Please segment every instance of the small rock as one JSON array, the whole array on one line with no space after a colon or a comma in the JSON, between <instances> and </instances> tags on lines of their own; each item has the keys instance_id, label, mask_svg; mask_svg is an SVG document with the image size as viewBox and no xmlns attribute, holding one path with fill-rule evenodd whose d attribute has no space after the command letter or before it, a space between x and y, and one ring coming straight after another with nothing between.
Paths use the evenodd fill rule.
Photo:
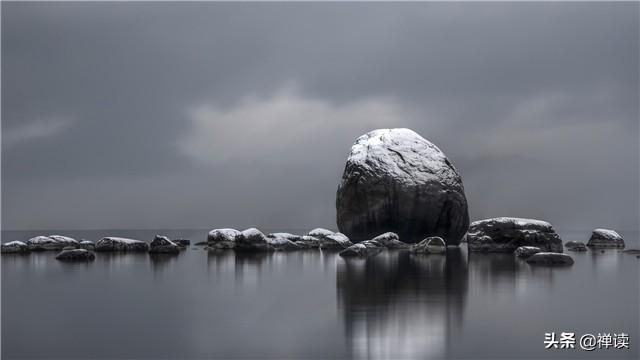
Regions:
<instances>
[{"instance_id":1,"label":"small rock","mask_svg":"<svg viewBox=\"0 0 640 360\"><path fill-rule=\"evenodd\" d=\"M623 239L617 232L613 230L603 229L594 229L592 234L586 246L597 248L624 248L625 244Z\"/></svg>"},{"instance_id":2,"label":"small rock","mask_svg":"<svg viewBox=\"0 0 640 360\"><path fill-rule=\"evenodd\" d=\"M235 246L237 237L241 236L241 232L235 229L227 228L223 228L221 229L215 229L209 232L207 240L209 248L212 248L221 250L226 249L233 249Z\"/></svg>"},{"instance_id":3,"label":"small rock","mask_svg":"<svg viewBox=\"0 0 640 360\"><path fill-rule=\"evenodd\" d=\"M164 236L156 235L154 239L150 242L149 247L149 253L154 254L161 254L159 253L168 254L176 254L180 252L180 247L169 239L169 238Z\"/></svg>"},{"instance_id":4,"label":"small rock","mask_svg":"<svg viewBox=\"0 0 640 360\"><path fill-rule=\"evenodd\" d=\"M67 249L69 250L64 250L57 255L55 259L62 261L91 261L95 260L95 254L92 252L85 249Z\"/></svg>"},{"instance_id":5,"label":"small rock","mask_svg":"<svg viewBox=\"0 0 640 360\"><path fill-rule=\"evenodd\" d=\"M534 265L557 266L569 266L574 264L574 260L567 254L550 252L540 252L533 255L526 259L527 263Z\"/></svg>"},{"instance_id":6,"label":"small rock","mask_svg":"<svg viewBox=\"0 0 640 360\"><path fill-rule=\"evenodd\" d=\"M1 253L8 254L12 253L15 254L24 254L29 252L30 251L29 247L26 243L19 241L13 241L1 245L0 248Z\"/></svg>"},{"instance_id":7,"label":"small rock","mask_svg":"<svg viewBox=\"0 0 640 360\"><path fill-rule=\"evenodd\" d=\"M175 239L171 241L179 246L184 247L188 247L191 243L192 242L188 239Z\"/></svg>"},{"instance_id":8,"label":"small rock","mask_svg":"<svg viewBox=\"0 0 640 360\"><path fill-rule=\"evenodd\" d=\"M527 246L520 246L522 247L518 247L514 253L516 257L523 258L527 258L537 253L541 252L541 249L537 247Z\"/></svg>"},{"instance_id":9,"label":"small rock","mask_svg":"<svg viewBox=\"0 0 640 360\"><path fill-rule=\"evenodd\" d=\"M353 244L347 236L342 233L338 232L334 232L326 229L321 228L317 228L310 231L307 236L318 239L319 248L329 250L339 250L347 248Z\"/></svg>"},{"instance_id":10,"label":"small rock","mask_svg":"<svg viewBox=\"0 0 640 360\"><path fill-rule=\"evenodd\" d=\"M623 250L623 253L634 254L640 254L640 250L638 249L626 249L628 250Z\"/></svg>"},{"instance_id":11,"label":"small rock","mask_svg":"<svg viewBox=\"0 0 640 360\"><path fill-rule=\"evenodd\" d=\"M391 232L388 232L377 236L371 239L378 242L388 249L406 249L410 247L410 245L399 240L399 236L395 233Z\"/></svg>"},{"instance_id":12,"label":"small rock","mask_svg":"<svg viewBox=\"0 0 640 360\"><path fill-rule=\"evenodd\" d=\"M409 249L410 252L416 254L444 254L446 251L446 245L443 239L439 237L428 237L420 242L411 246Z\"/></svg>"},{"instance_id":13,"label":"small rock","mask_svg":"<svg viewBox=\"0 0 640 360\"><path fill-rule=\"evenodd\" d=\"M79 241L78 248L83 249L89 250L90 251L94 251L95 249L95 245L93 242L85 240Z\"/></svg>"},{"instance_id":14,"label":"small rock","mask_svg":"<svg viewBox=\"0 0 640 360\"><path fill-rule=\"evenodd\" d=\"M570 241L565 244L566 249L570 251L576 251L578 252L583 251L587 251L587 248L585 244L581 242L575 241Z\"/></svg>"},{"instance_id":15,"label":"small rock","mask_svg":"<svg viewBox=\"0 0 640 360\"><path fill-rule=\"evenodd\" d=\"M115 237L104 237L96 242L95 247L95 251L100 252L149 252L149 244L143 241L125 238Z\"/></svg>"},{"instance_id":16,"label":"small rock","mask_svg":"<svg viewBox=\"0 0 640 360\"><path fill-rule=\"evenodd\" d=\"M376 241L372 240L366 240L359 243L350 246L346 249L340 252L339 255L343 257L368 257L376 255L384 249L384 246Z\"/></svg>"}]
</instances>

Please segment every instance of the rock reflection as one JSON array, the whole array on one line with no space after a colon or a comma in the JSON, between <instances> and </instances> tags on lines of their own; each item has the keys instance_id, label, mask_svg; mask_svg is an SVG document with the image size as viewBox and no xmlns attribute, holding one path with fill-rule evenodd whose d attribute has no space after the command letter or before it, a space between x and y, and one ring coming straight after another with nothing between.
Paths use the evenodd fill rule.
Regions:
<instances>
[{"instance_id":1,"label":"rock reflection","mask_svg":"<svg viewBox=\"0 0 640 360\"><path fill-rule=\"evenodd\" d=\"M448 248L446 256L436 255L411 255L405 251L390 251L368 259L346 259L339 261L337 271L337 289L340 309L344 317L346 333L352 354L356 358L418 358L422 359L445 357L449 341L460 331L468 288L468 275L466 255L460 248Z\"/></svg>"}]
</instances>

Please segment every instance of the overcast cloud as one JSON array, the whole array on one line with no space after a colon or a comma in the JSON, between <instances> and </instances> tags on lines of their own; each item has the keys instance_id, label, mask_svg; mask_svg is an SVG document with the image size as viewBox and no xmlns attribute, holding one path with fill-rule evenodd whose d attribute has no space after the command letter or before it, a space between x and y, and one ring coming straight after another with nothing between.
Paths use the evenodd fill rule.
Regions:
<instances>
[{"instance_id":1,"label":"overcast cloud","mask_svg":"<svg viewBox=\"0 0 640 360\"><path fill-rule=\"evenodd\" d=\"M638 85L639 77L639 3L344 3L10 3L2 2L2 224L4 229L180 228L237 227L292 228L335 227L335 192L350 146L357 136L375 128L410 127L437 145L448 155L463 177L472 220L502 215L546 219L562 230L607 227L623 230L638 229L639 173Z\"/></svg>"}]
</instances>

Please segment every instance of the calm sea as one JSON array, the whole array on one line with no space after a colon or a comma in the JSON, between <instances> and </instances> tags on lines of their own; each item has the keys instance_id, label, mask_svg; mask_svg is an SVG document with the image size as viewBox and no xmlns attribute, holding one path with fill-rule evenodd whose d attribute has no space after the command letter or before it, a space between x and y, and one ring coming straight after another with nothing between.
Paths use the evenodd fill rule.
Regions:
<instances>
[{"instance_id":1,"label":"calm sea","mask_svg":"<svg viewBox=\"0 0 640 360\"><path fill-rule=\"evenodd\" d=\"M193 245L177 256L152 257L146 254L98 254L94 263L72 264L55 261L53 252L1 256L2 359L46 358L51 359L223 359L248 358L297 359L359 358L408 359L468 358L507 359L570 358L578 359L639 358L639 290L640 258L616 250L574 253L575 265L567 268L534 268L510 255L468 254L465 246L448 249L447 256L413 256L401 251L389 251L368 259L344 259L331 252L309 251L265 254L209 253ZM572 332L576 335L625 332L630 338L630 349L598 349L589 352L579 349L544 349L544 335L551 332ZM206 240L206 230L110 231L74 231L2 232L2 242L25 240L35 235L52 233L93 240L109 235L151 240L156 233L196 241ZM623 233L629 248L638 248L638 233ZM563 235L563 240L587 240L589 231Z\"/></svg>"}]
</instances>

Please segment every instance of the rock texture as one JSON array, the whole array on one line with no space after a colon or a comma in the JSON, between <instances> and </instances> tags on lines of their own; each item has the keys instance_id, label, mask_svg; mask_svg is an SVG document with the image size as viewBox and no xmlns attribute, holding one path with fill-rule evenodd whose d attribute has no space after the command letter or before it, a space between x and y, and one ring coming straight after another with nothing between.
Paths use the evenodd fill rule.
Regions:
<instances>
[{"instance_id":1,"label":"rock texture","mask_svg":"<svg viewBox=\"0 0 640 360\"><path fill-rule=\"evenodd\" d=\"M587 248L585 244L581 242L575 241L570 241L565 244L565 248L570 251L587 251Z\"/></svg>"},{"instance_id":2,"label":"rock texture","mask_svg":"<svg viewBox=\"0 0 640 360\"><path fill-rule=\"evenodd\" d=\"M57 255L55 259L62 261L91 261L95 260L95 254L92 252L85 249L72 249L68 250L64 250Z\"/></svg>"},{"instance_id":3,"label":"rock texture","mask_svg":"<svg viewBox=\"0 0 640 360\"><path fill-rule=\"evenodd\" d=\"M115 237L104 237L96 242L95 247L95 251L100 252L149 252L149 244L143 241L125 238Z\"/></svg>"},{"instance_id":4,"label":"rock texture","mask_svg":"<svg viewBox=\"0 0 640 360\"><path fill-rule=\"evenodd\" d=\"M340 256L345 257L368 257L376 255L384 250L384 246L376 241L372 240L366 240L359 243L350 246L339 253Z\"/></svg>"},{"instance_id":5,"label":"rock texture","mask_svg":"<svg viewBox=\"0 0 640 360\"><path fill-rule=\"evenodd\" d=\"M79 249L83 249L91 251L94 251L95 249L95 244L92 242L87 240L83 240L79 242L78 247Z\"/></svg>"},{"instance_id":6,"label":"rock texture","mask_svg":"<svg viewBox=\"0 0 640 360\"><path fill-rule=\"evenodd\" d=\"M192 242L188 239L175 239L170 241L181 247L188 247L191 243Z\"/></svg>"},{"instance_id":7,"label":"rock texture","mask_svg":"<svg viewBox=\"0 0 640 360\"><path fill-rule=\"evenodd\" d=\"M442 254L446 253L446 245L443 239L439 237L428 237L420 242L411 246L409 249L410 252L416 254Z\"/></svg>"},{"instance_id":8,"label":"rock texture","mask_svg":"<svg viewBox=\"0 0 640 360\"><path fill-rule=\"evenodd\" d=\"M156 235L154 239L150 242L149 247L149 253L156 254L161 254L159 253L168 254L176 254L180 252L180 246L173 242L167 237L158 235Z\"/></svg>"},{"instance_id":9,"label":"rock texture","mask_svg":"<svg viewBox=\"0 0 640 360\"><path fill-rule=\"evenodd\" d=\"M569 266L574 264L574 260L567 254L551 252L539 252L527 258L526 262L533 265L556 266Z\"/></svg>"},{"instance_id":10,"label":"rock texture","mask_svg":"<svg viewBox=\"0 0 640 360\"><path fill-rule=\"evenodd\" d=\"M26 243L19 241L10 241L12 242L5 243L0 246L0 249L1 253L6 254L22 254L27 253L30 251L29 247Z\"/></svg>"},{"instance_id":11,"label":"rock texture","mask_svg":"<svg viewBox=\"0 0 640 360\"><path fill-rule=\"evenodd\" d=\"M306 238L302 238L297 241L306 241L308 244L313 238L317 239L317 243L319 248L329 250L341 250L347 248L353 244L350 240L346 235L339 232L334 232L326 229L318 228L309 232Z\"/></svg>"},{"instance_id":12,"label":"rock texture","mask_svg":"<svg viewBox=\"0 0 640 360\"><path fill-rule=\"evenodd\" d=\"M440 236L450 245L458 245L469 225L467 203L461 178L455 168L440 149L410 129L378 129L359 137L351 149L337 193L336 203L338 229L356 242L390 231L396 233L405 242L414 243L429 236Z\"/></svg>"},{"instance_id":13,"label":"rock texture","mask_svg":"<svg viewBox=\"0 0 640 360\"><path fill-rule=\"evenodd\" d=\"M61 250L67 246L77 247L79 242L72 238L58 235L50 235L48 236L39 236L32 238L27 241L27 246L28 244L30 250L34 251Z\"/></svg>"},{"instance_id":14,"label":"rock texture","mask_svg":"<svg viewBox=\"0 0 640 360\"><path fill-rule=\"evenodd\" d=\"M231 249L235 247L236 239L241 233L240 231L234 229L226 228L220 229L215 229L209 232L207 240L209 249Z\"/></svg>"},{"instance_id":15,"label":"rock texture","mask_svg":"<svg viewBox=\"0 0 640 360\"><path fill-rule=\"evenodd\" d=\"M410 245L401 241L400 240L398 235L392 232L389 232L379 235L372 239L372 240L376 241L381 244L388 249L406 249L410 247Z\"/></svg>"},{"instance_id":16,"label":"rock texture","mask_svg":"<svg viewBox=\"0 0 640 360\"><path fill-rule=\"evenodd\" d=\"M623 239L617 232L613 230L603 229L594 229L592 234L586 246L598 248L624 248L625 244Z\"/></svg>"},{"instance_id":17,"label":"rock texture","mask_svg":"<svg viewBox=\"0 0 640 360\"><path fill-rule=\"evenodd\" d=\"M267 237L260 231L254 228L250 228L241 232L235 239L235 245L234 249L237 251L256 252L269 251L288 251L301 249L300 247L293 242L287 239L278 237L272 238Z\"/></svg>"},{"instance_id":18,"label":"rock texture","mask_svg":"<svg viewBox=\"0 0 640 360\"><path fill-rule=\"evenodd\" d=\"M521 246L516 249L514 253L516 257L523 258L527 258L537 253L541 252L541 249L537 247L529 246Z\"/></svg>"},{"instance_id":19,"label":"rock texture","mask_svg":"<svg viewBox=\"0 0 640 360\"><path fill-rule=\"evenodd\" d=\"M545 221L518 218L500 217L473 222L470 226L467 235L467 239L469 251L476 252L514 252L519 246L532 246L540 248L541 251L556 252L562 252L563 248L562 241L551 225Z\"/></svg>"}]
</instances>

